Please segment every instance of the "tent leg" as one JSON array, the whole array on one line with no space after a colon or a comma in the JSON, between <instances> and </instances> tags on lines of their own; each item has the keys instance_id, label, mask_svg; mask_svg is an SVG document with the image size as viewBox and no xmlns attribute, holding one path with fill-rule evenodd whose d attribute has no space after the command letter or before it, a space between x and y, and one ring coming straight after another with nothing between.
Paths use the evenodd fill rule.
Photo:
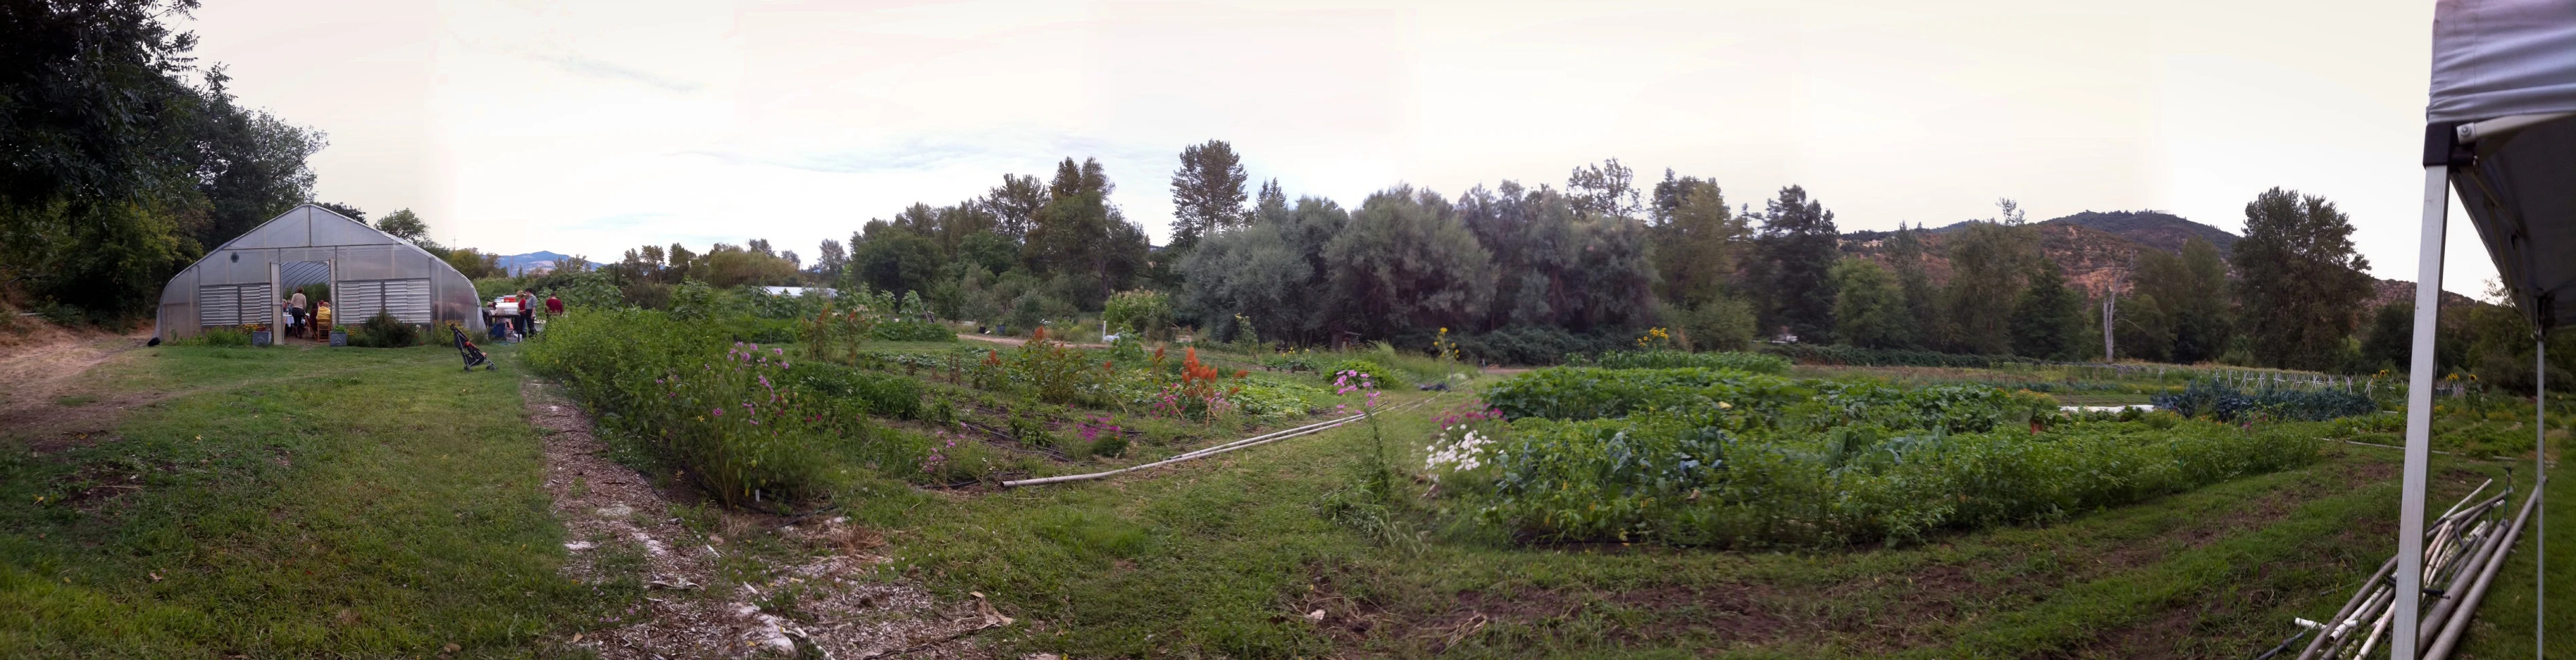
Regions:
<instances>
[{"instance_id":1,"label":"tent leg","mask_svg":"<svg viewBox=\"0 0 2576 660\"><path fill-rule=\"evenodd\" d=\"M2434 351L2442 281L2449 185L2447 165L2426 165L2415 312L2407 408L2406 439L2403 463L2400 525L2394 590L2393 639L2389 648L2392 660L2415 660L2421 651L2416 623L2421 619L2423 536L2435 365Z\"/></svg>"},{"instance_id":2,"label":"tent leg","mask_svg":"<svg viewBox=\"0 0 2576 660\"><path fill-rule=\"evenodd\" d=\"M2545 657L2545 633L2546 629L2545 606L2545 483L2547 479L2545 390L2546 368L2546 330L2539 330L2535 336L2535 469L2533 474L2536 526L2534 530L2535 604L2535 658Z\"/></svg>"}]
</instances>

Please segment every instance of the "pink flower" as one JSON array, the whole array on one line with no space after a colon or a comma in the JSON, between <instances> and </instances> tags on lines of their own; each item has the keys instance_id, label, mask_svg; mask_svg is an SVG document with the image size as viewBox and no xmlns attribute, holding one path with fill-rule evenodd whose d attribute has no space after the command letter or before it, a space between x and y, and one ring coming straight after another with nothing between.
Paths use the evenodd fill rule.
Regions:
<instances>
[{"instance_id":1,"label":"pink flower","mask_svg":"<svg viewBox=\"0 0 2576 660\"><path fill-rule=\"evenodd\" d=\"M719 407L712 410L713 416L720 417L725 414L725 410Z\"/></svg>"},{"instance_id":2,"label":"pink flower","mask_svg":"<svg viewBox=\"0 0 2576 660\"><path fill-rule=\"evenodd\" d=\"M773 348L773 355L783 356L783 348Z\"/></svg>"}]
</instances>

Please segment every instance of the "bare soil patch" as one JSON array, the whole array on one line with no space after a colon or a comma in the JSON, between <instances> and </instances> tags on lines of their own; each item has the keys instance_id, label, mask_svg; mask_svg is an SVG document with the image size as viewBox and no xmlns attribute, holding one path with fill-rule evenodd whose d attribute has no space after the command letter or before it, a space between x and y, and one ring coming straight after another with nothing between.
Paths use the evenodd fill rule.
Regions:
<instances>
[{"instance_id":1,"label":"bare soil patch","mask_svg":"<svg viewBox=\"0 0 2576 660\"><path fill-rule=\"evenodd\" d=\"M718 563L724 559L723 538L690 531L672 511L672 501L647 478L609 458L587 415L570 401L533 380L521 386L528 418L545 433L546 487L568 532L566 574L594 585L631 576L645 583L648 602L628 617L561 643L588 649L608 659L753 657L762 655L856 659L894 656L933 658L990 658L972 641L972 633L1012 623L979 597L967 602L943 601L910 580L880 580L875 568L889 560L876 552L885 542L872 531L834 519L776 526L775 532L814 553L794 564L767 567L757 579L729 584L719 577ZM781 519L722 513L726 528L769 526Z\"/></svg>"},{"instance_id":2,"label":"bare soil patch","mask_svg":"<svg viewBox=\"0 0 2576 660\"><path fill-rule=\"evenodd\" d=\"M151 393L96 394L80 386L82 376L121 353L142 347L149 334L116 335L102 332L67 330L46 323L24 333L0 332L0 337L11 337L11 343L0 345L0 435L27 439L38 452L50 452L107 437L122 410L164 398Z\"/></svg>"}]
</instances>

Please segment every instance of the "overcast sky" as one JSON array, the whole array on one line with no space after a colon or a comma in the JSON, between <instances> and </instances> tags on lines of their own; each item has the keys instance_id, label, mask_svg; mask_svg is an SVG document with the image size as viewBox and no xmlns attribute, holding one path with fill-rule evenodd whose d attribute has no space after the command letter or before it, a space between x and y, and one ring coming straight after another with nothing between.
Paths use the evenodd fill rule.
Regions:
<instances>
[{"instance_id":1,"label":"overcast sky","mask_svg":"<svg viewBox=\"0 0 2576 660\"><path fill-rule=\"evenodd\" d=\"M802 254L918 200L940 206L982 194L1006 173L1047 175L1063 157L1099 157L1118 187L1111 200L1160 240L1170 219L1169 178L1182 146L1214 138L1233 142L1253 177L1352 206L1369 192L1408 182L1448 194L1508 179L1561 186L1571 167L1613 156L1638 170L1641 186L1670 169L1719 181L1730 202L1755 204L1794 183L1835 211L1845 231L1992 217L1996 197L2019 199L2035 221L2085 210L2157 209L2240 232L2245 202L2274 185L2328 197L2349 213L2378 276L2413 279L2432 2L2424 0L2065 2L1970 1L1642 2L733 2L453 0L426 3L216 0L194 14L203 62L227 64L242 101L328 133L332 145L313 159L319 197L380 213L412 207L443 242L506 253L551 250L607 260L638 244L770 241ZM2475 293L2492 273L2464 220L2453 222L2448 289Z\"/></svg>"}]
</instances>

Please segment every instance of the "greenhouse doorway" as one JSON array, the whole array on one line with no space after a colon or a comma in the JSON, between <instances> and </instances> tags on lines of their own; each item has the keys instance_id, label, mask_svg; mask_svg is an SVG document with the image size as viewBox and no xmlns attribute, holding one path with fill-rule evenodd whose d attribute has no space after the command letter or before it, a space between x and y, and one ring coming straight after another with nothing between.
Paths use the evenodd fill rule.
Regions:
<instances>
[{"instance_id":1,"label":"greenhouse doorway","mask_svg":"<svg viewBox=\"0 0 2576 660\"><path fill-rule=\"evenodd\" d=\"M329 341L329 330L318 325L318 309L330 299L337 284L334 264L329 261L302 261L277 264L276 279L278 297L290 302L297 293L305 295L304 324L293 332L280 334L280 342L288 340ZM333 323L341 323L340 319L334 318Z\"/></svg>"}]
</instances>

